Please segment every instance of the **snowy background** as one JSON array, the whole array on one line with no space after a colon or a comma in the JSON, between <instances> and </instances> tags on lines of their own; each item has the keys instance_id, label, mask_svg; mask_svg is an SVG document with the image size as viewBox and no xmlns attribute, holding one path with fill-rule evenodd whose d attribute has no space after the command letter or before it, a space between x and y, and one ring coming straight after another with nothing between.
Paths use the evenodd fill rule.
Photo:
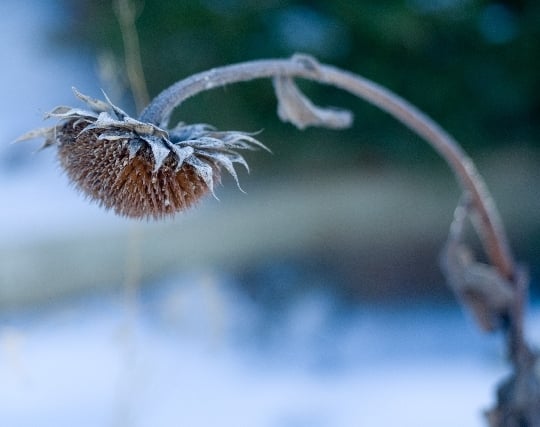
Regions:
<instances>
[{"instance_id":1,"label":"snowy background","mask_svg":"<svg viewBox=\"0 0 540 427\"><path fill-rule=\"evenodd\" d=\"M0 425L17 427L112 426L259 426L263 427L434 426L483 426L481 411L492 404L494 385L507 374L500 338L481 335L452 300L416 300L349 304L330 290L333 284L330 278L292 298L279 291L279 281L293 275L298 282L313 283L314 277L308 268L268 260L263 274L277 282L275 289L288 302L250 297L239 279L222 264L197 263L191 268L178 267L161 270L155 262L149 274L129 266L129 251L139 232L146 236L157 232L153 224L134 225L99 209L72 190L57 168L52 150L32 154L38 143L8 144L29 129L42 126L41 114L58 104L73 104L72 85L97 96L99 88L95 62L82 52L77 56L51 49L43 35L63 17L53 2L3 0L0 4L1 83L0 128L0 308ZM91 262L91 252L107 252L110 245L97 250L85 244L96 236L118 236L107 242L119 250L113 265ZM540 311L535 309L529 319L534 342L540 342ZM78 277L95 278L95 283L73 292ZM202 218L221 206L212 201L200 207ZM188 218L170 221L167 227L189 227L193 213ZM78 263L65 261L74 248L81 248ZM222 200L229 195L223 188Z\"/></svg>"}]
</instances>

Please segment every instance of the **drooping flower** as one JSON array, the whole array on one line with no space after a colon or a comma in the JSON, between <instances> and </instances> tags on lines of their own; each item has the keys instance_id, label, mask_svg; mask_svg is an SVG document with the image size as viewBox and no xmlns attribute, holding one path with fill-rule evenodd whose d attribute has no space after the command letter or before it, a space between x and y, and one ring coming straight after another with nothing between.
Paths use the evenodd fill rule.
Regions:
<instances>
[{"instance_id":1,"label":"drooping flower","mask_svg":"<svg viewBox=\"0 0 540 427\"><path fill-rule=\"evenodd\" d=\"M86 96L74 89L75 95L88 106L89 110L62 106L54 109L45 118L57 118L58 122L55 126L34 130L22 136L18 140L24 140L41 137L46 139L42 147L57 146L59 162L75 187L107 209L112 209L118 214L135 218L162 218L187 209L208 193L214 194L214 186L220 179L221 168L225 168L233 177L240 189L234 163L242 164L249 171L247 163L237 150L268 149L250 134L236 131L218 131L206 124L186 125L182 123L171 129L166 129L134 119L115 105L105 96L106 102Z\"/></svg>"}]
</instances>

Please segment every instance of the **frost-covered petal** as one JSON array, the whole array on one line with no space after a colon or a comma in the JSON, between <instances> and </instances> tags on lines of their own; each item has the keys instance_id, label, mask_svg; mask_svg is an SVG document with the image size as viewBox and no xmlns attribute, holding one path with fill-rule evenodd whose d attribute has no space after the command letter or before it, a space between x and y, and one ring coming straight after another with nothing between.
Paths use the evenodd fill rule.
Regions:
<instances>
[{"instance_id":1,"label":"frost-covered petal","mask_svg":"<svg viewBox=\"0 0 540 427\"><path fill-rule=\"evenodd\" d=\"M221 139L204 136L199 138L185 141L178 143L180 145L188 145L193 147L196 149L216 149L223 148L224 144Z\"/></svg>"},{"instance_id":2,"label":"frost-covered petal","mask_svg":"<svg viewBox=\"0 0 540 427\"><path fill-rule=\"evenodd\" d=\"M118 121L111 117L109 113L105 112L101 112L95 121L91 123L82 130L81 130L80 134L93 130L102 129L120 128L124 128L123 123Z\"/></svg>"},{"instance_id":3,"label":"frost-covered petal","mask_svg":"<svg viewBox=\"0 0 540 427\"><path fill-rule=\"evenodd\" d=\"M72 91L74 92L75 96L88 105L94 112L98 113L108 111L110 108L107 103L89 96L85 95L80 92L74 87L72 87Z\"/></svg>"},{"instance_id":4,"label":"frost-covered petal","mask_svg":"<svg viewBox=\"0 0 540 427\"><path fill-rule=\"evenodd\" d=\"M129 116L128 114L118 107L112 103L112 102L104 91L102 91L103 94L110 108L116 115L119 120L122 120Z\"/></svg>"},{"instance_id":5,"label":"frost-covered petal","mask_svg":"<svg viewBox=\"0 0 540 427\"><path fill-rule=\"evenodd\" d=\"M107 133L109 132L104 132L98 136L98 140L101 140L116 141L128 139L131 135L129 133L121 132L115 132Z\"/></svg>"},{"instance_id":6,"label":"frost-covered petal","mask_svg":"<svg viewBox=\"0 0 540 427\"><path fill-rule=\"evenodd\" d=\"M130 160L135 157L142 147L143 147L144 143L141 139L137 138L129 140L128 144L129 158Z\"/></svg>"},{"instance_id":7,"label":"frost-covered petal","mask_svg":"<svg viewBox=\"0 0 540 427\"><path fill-rule=\"evenodd\" d=\"M245 192L241 187L239 181L233 162L229 156L225 154L207 152L196 150L196 153L200 155L211 159L215 161L219 165L224 167L234 179L239 190L245 193Z\"/></svg>"},{"instance_id":8,"label":"frost-covered petal","mask_svg":"<svg viewBox=\"0 0 540 427\"><path fill-rule=\"evenodd\" d=\"M123 121L118 120L111 116L112 115L108 112L101 112L98 116L95 122L96 127L100 127L117 126L122 127L123 123Z\"/></svg>"},{"instance_id":9,"label":"frost-covered petal","mask_svg":"<svg viewBox=\"0 0 540 427\"><path fill-rule=\"evenodd\" d=\"M207 187L212 193L215 198L218 199L214 192L213 175L213 171L212 167L208 164L202 161L194 155L191 155L185 160L187 164L193 166L197 174L202 178L205 183Z\"/></svg>"},{"instance_id":10,"label":"frost-covered petal","mask_svg":"<svg viewBox=\"0 0 540 427\"><path fill-rule=\"evenodd\" d=\"M16 143L33 139L40 138L49 138L54 135L55 127L44 127L32 130L20 136L12 142Z\"/></svg>"},{"instance_id":11,"label":"frost-covered petal","mask_svg":"<svg viewBox=\"0 0 540 427\"><path fill-rule=\"evenodd\" d=\"M78 126L79 124L86 123L91 123L91 119L89 118L79 118L75 120L74 120L72 124L73 129L74 128Z\"/></svg>"},{"instance_id":12,"label":"frost-covered petal","mask_svg":"<svg viewBox=\"0 0 540 427\"><path fill-rule=\"evenodd\" d=\"M176 171L180 170L184 163L186 159L194 153L194 151L193 147L179 147L174 144L171 144L171 149L177 159L177 162Z\"/></svg>"},{"instance_id":13,"label":"frost-covered petal","mask_svg":"<svg viewBox=\"0 0 540 427\"><path fill-rule=\"evenodd\" d=\"M151 149L154 159L154 172L160 169L164 161L171 152L169 148L164 145L159 137L152 136L151 134L147 136L141 136L141 140L142 139L148 143Z\"/></svg>"},{"instance_id":14,"label":"frost-covered petal","mask_svg":"<svg viewBox=\"0 0 540 427\"><path fill-rule=\"evenodd\" d=\"M249 166L244 157L241 155L235 152L226 152L227 155L233 163L237 163L242 165L246 170L249 174L250 171Z\"/></svg>"},{"instance_id":15,"label":"frost-covered petal","mask_svg":"<svg viewBox=\"0 0 540 427\"><path fill-rule=\"evenodd\" d=\"M183 123L176 126L176 127L169 131L171 141L177 143L183 141L189 140L193 140L205 135L209 132L215 130L212 126L207 124L203 124L185 125Z\"/></svg>"},{"instance_id":16,"label":"frost-covered petal","mask_svg":"<svg viewBox=\"0 0 540 427\"><path fill-rule=\"evenodd\" d=\"M41 127L43 128L36 129L28 132L18 137L18 138L12 142L16 143L33 139L40 138L44 138L44 143L38 148L41 150L50 146L56 144L56 127Z\"/></svg>"},{"instance_id":17,"label":"frost-covered petal","mask_svg":"<svg viewBox=\"0 0 540 427\"><path fill-rule=\"evenodd\" d=\"M94 112L90 111L81 109L64 106L60 106L55 108L51 111L45 114L44 119L55 118L61 119L65 119L75 117L87 118L91 119L95 119L99 116Z\"/></svg>"},{"instance_id":18,"label":"frost-covered petal","mask_svg":"<svg viewBox=\"0 0 540 427\"><path fill-rule=\"evenodd\" d=\"M270 149L249 134L241 132L225 132L223 138L225 145L232 148L245 149L251 150L259 148L271 153Z\"/></svg>"}]
</instances>

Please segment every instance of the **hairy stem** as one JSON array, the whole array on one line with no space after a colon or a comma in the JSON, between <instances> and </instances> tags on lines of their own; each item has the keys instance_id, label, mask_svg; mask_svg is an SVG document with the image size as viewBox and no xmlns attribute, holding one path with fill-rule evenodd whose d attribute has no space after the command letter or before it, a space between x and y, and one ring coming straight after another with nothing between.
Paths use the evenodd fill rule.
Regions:
<instances>
[{"instance_id":1,"label":"hairy stem","mask_svg":"<svg viewBox=\"0 0 540 427\"><path fill-rule=\"evenodd\" d=\"M470 194L477 215L475 225L489 259L502 275L511 281L514 279L515 267L509 248L505 232L491 196L472 162L455 140L431 119L405 100L383 87L365 78L328 65L320 64L312 58L304 55L296 55L289 59L276 59L251 61L217 68L202 72L180 81L165 90L153 100L141 114L140 120L158 125L167 122L173 110L187 99L201 92L233 83L282 76L302 78L334 86L351 93L387 112L427 141L446 161L452 169L464 191Z\"/></svg>"}]
</instances>

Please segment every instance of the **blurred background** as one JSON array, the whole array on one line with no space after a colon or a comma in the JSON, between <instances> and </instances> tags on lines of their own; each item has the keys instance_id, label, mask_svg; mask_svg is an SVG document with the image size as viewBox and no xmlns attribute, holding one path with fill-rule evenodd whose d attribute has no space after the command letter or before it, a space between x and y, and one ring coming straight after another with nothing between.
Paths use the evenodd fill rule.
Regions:
<instances>
[{"instance_id":1,"label":"blurred background","mask_svg":"<svg viewBox=\"0 0 540 427\"><path fill-rule=\"evenodd\" d=\"M304 82L299 85L316 104L347 108L355 113L355 125L347 131L312 129L301 131L279 121L270 81L256 81L207 92L185 102L172 118L190 123L210 123L221 129L256 131L274 153L254 152L246 155L252 172L240 174L244 195L228 177L217 191L220 201L209 198L193 211L159 223L120 219L87 201L70 186L56 163L54 149L36 152L39 142L10 145L19 134L44 125L42 115L57 105L77 105L70 87L99 98L103 88L115 103L136 116L136 109L126 75L122 34L112 1L3 0L0 5L0 41L3 58L0 70L0 294L0 425L21 426L331 426L386 425L417 426L481 426L481 411L494 401L494 386L506 373L501 337L481 335L447 289L437 263L460 192L448 168L425 143L382 112L339 90ZM225 0L175 1L133 1L143 68L151 97L190 74L234 62L303 52L381 83L425 111L455 137L476 162L497 202L517 259L527 264L531 275L532 304L528 319L531 341L540 342L540 312L534 304L540 272L540 4L534 1L424 0L282 2Z\"/></svg>"}]
</instances>

